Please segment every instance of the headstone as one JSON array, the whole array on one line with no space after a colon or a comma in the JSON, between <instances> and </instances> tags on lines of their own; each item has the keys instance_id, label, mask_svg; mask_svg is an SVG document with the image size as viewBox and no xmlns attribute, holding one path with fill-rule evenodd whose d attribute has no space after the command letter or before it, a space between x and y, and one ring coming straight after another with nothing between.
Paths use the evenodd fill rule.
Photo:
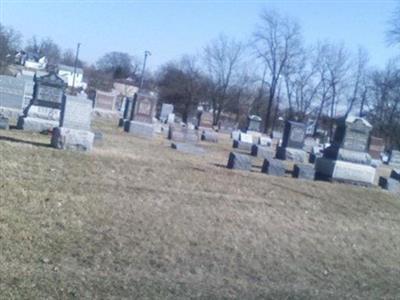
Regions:
<instances>
[{"instance_id":1,"label":"headstone","mask_svg":"<svg viewBox=\"0 0 400 300\"><path fill-rule=\"evenodd\" d=\"M198 127L201 128L213 128L213 113L211 112L210 112L205 111L201 112L199 119Z\"/></svg>"},{"instance_id":2,"label":"headstone","mask_svg":"<svg viewBox=\"0 0 400 300\"><path fill-rule=\"evenodd\" d=\"M381 156L381 153L383 153L385 149L385 147L384 140L380 138L375 137L371 137L370 139L369 150L369 155L375 160L380 160Z\"/></svg>"},{"instance_id":3,"label":"headstone","mask_svg":"<svg viewBox=\"0 0 400 300\"><path fill-rule=\"evenodd\" d=\"M260 132L261 130L262 119L258 116L254 115L249 115L248 118L247 131L249 131Z\"/></svg>"},{"instance_id":4,"label":"headstone","mask_svg":"<svg viewBox=\"0 0 400 300\"><path fill-rule=\"evenodd\" d=\"M132 97L125 97L125 101L124 103L122 116L119 121L119 127L125 127L125 124L129 124L129 119L132 113L133 108L134 109L136 98L136 94Z\"/></svg>"},{"instance_id":5,"label":"headstone","mask_svg":"<svg viewBox=\"0 0 400 300\"><path fill-rule=\"evenodd\" d=\"M240 154L233 152L232 151L229 155L227 166L228 169L236 169L240 170L251 171L252 166L250 157L246 155Z\"/></svg>"},{"instance_id":6,"label":"headstone","mask_svg":"<svg viewBox=\"0 0 400 300\"><path fill-rule=\"evenodd\" d=\"M304 163L307 161L307 153L303 150L304 144L306 126L305 124L291 121L286 121L285 126L284 133L282 141L282 145L277 148L276 158L283 160L290 160L295 162Z\"/></svg>"},{"instance_id":7,"label":"headstone","mask_svg":"<svg viewBox=\"0 0 400 300\"><path fill-rule=\"evenodd\" d=\"M89 130L91 130L91 116L93 108L91 100L89 99L77 96L67 96L61 111L60 126L53 129L52 136L51 145L57 149L81 151L91 151L95 138L95 134Z\"/></svg>"},{"instance_id":8,"label":"headstone","mask_svg":"<svg viewBox=\"0 0 400 300\"><path fill-rule=\"evenodd\" d=\"M397 180L393 178L389 178L381 177L379 179L379 185L381 188L386 190L396 195L399 195L400 197L400 182Z\"/></svg>"},{"instance_id":9,"label":"headstone","mask_svg":"<svg viewBox=\"0 0 400 300\"><path fill-rule=\"evenodd\" d=\"M66 87L66 85L62 79L53 72L41 77L35 77L34 95L30 104L26 109L23 116L20 117L18 123L18 127L28 131L33 131L38 132L47 131L59 126L60 122L61 110L64 104L65 98L64 92Z\"/></svg>"},{"instance_id":10,"label":"headstone","mask_svg":"<svg viewBox=\"0 0 400 300\"><path fill-rule=\"evenodd\" d=\"M234 140L238 140L240 139L240 135L241 131L237 130L233 131L231 133L231 138Z\"/></svg>"},{"instance_id":11,"label":"headstone","mask_svg":"<svg viewBox=\"0 0 400 300\"><path fill-rule=\"evenodd\" d=\"M392 178L400 182L400 169L393 169L391 172L390 178Z\"/></svg>"},{"instance_id":12,"label":"headstone","mask_svg":"<svg viewBox=\"0 0 400 300\"><path fill-rule=\"evenodd\" d=\"M271 147L267 147L259 145L252 145L251 151L251 155L259 158L266 159L272 159L274 156L274 152Z\"/></svg>"},{"instance_id":13,"label":"headstone","mask_svg":"<svg viewBox=\"0 0 400 300\"><path fill-rule=\"evenodd\" d=\"M245 152L251 153L252 148L253 144L252 143L242 142L244 141L233 140L233 143L232 148L234 148L240 150L247 151Z\"/></svg>"},{"instance_id":14,"label":"headstone","mask_svg":"<svg viewBox=\"0 0 400 300\"><path fill-rule=\"evenodd\" d=\"M400 151L396 150L392 150L391 153L389 163L390 166L396 168L400 168Z\"/></svg>"},{"instance_id":15,"label":"headstone","mask_svg":"<svg viewBox=\"0 0 400 300\"><path fill-rule=\"evenodd\" d=\"M314 164L317 158L319 158L323 157L323 153L322 152L323 148L322 147L318 145L313 147L309 156L309 163Z\"/></svg>"},{"instance_id":16,"label":"headstone","mask_svg":"<svg viewBox=\"0 0 400 300\"><path fill-rule=\"evenodd\" d=\"M171 114L168 114L167 120L167 124L171 124L175 123L175 114L173 113L169 113Z\"/></svg>"},{"instance_id":17,"label":"headstone","mask_svg":"<svg viewBox=\"0 0 400 300\"><path fill-rule=\"evenodd\" d=\"M172 125L172 123L169 127L168 132L168 139L176 142L185 143L190 143L194 144L198 143L199 139L198 133L197 130L191 129L187 127L185 127L177 125Z\"/></svg>"},{"instance_id":18,"label":"headstone","mask_svg":"<svg viewBox=\"0 0 400 300\"><path fill-rule=\"evenodd\" d=\"M11 76L0 75L0 114L8 118L17 118L22 112L25 96L25 81L20 78L11 77Z\"/></svg>"},{"instance_id":19,"label":"headstone","mask_svg":"<svg viewBox=\"0 0 400 300\"><path fill-rule=\"evenodd\" d=\"M0 129L7 130L9 129L9 119L6 117L4 117L0 115Z\"/></svg>"},{"instance_id":20,"label":"headstone","mask_svg":"<svg viewBox=\"0 0 400 300\"><path fill-rule=\"evenodd\" d=\"M316 160L316 179L339 181L365 185L370 185L374 182L376 170L371 164L371 159L368 153L368 146L369 134L373 127L364 119L357 117L346 117L338 120L334 140L330 147L325 149L323 157Z\"/></svg>"},{"instance_id":21,"label":"headstone","mask_svg":"<svg viewBox=\"0 0 400 300\"><path fill-rule=\"evenodd\" d=\"M165 123L166 122L168 121L169 115L173 113L174 109L174 106L171 104L169 104L163 103L161 109L160 117L160 121Z\"/></svg>"},{"instance_id":22,"label":"headstone","mask_svg":"<svg viewBox=\"0 0 400 300\"><path fill-rule=\"evenodd\" d=\"M204 149L193 144L183 143L178 143L175 142L171 143L171 148L181 152L189 154L200 155L205 154L205 150Z\"/></svg>"},{"instance_id":23,"label":"headstone","mask_svg":"<svg viewBox=\"0 0 400 300\"><path fill-rule=\"evenodd\" d=\"M295 164L294 167L292 176L295 178L303 179L308 180L314 180L315 178L315 171L314 166L310 165L302 164Z\"/></svg>"},{"instance_id":24,"label":"headstone","mask_svg":"<svg viewBox=\"0 0 400 300\"><path fill-rule=\"evenodd\" d=\"M258 144L262 146L266 146L271 147L272 145L272 139L270 137L264 136L260 136L258 140Z\"/></svg>"},{"instance_id":25,"label":"headstone","mask_svg":"<svg viewBox=\"0 0 400 300\"><path fill-rule=\"evenodd\" d=\"M136 96L135 104L131 111L130 121L127 124L126 122L125 131L137 136L142 137L152 138L154 135L154 131L153 120L155 116L155 112L157 103L157 95L152 92L138 92Z\"/></svg>"},{"instance_id":26,"label":"headstone","mask_svg":"<svg viewBox=\"0 0 400 300\"><path fill-rule=\"evenodd\" d=\"M246 143L253 144L253 138L251 134L244 133L240 133L239 138L239 139L241 142Z\"/></svg>"},{"instance_id":27,"label":"headstone","mask_svg":"<svg viewBox=\"0 0 400 300\"><path fill-rule=\"evenodd\" d=\"M215 143L218 143L218 133L210 129L206 130L203 130L201 137L201 140L204 141Z\"/></svg>"},{"instance_id":28,"label":"headstone","mask_svg":"<svg viewBox=\"0 0 400 300\"><path fill-rule=\"evenodd\" d=\"M269 175L278 176L284 176L285 174L285 167L281 161L274 159L264 159L264 161L261 172Z\"/></svg>"},{"instance_id":29,"label":"headstone","mask_svg":"<svg viewBox=\"0 0 400 300\"><path fill-rule=\"evenodd\" d=\"M93 108L92 107L92 103L89 99L77 96L72 96L68 95L65 102L65 106L62 112L61 126L73 129L84 130L91 131L91 117Z\"/></svg>"},{"instance_id":30,"label":"headstone","mask_svg":"<svg viewBox=\"0 0 400 300\"><path fill-rule=\"evenodd\" d=\"M106 91L96 90L95 97L95 102L94 100L96 110L105 111L116 111L117 107L117 103L118 93L115 91L108 92Z\"/></svg>"}]
</instances>

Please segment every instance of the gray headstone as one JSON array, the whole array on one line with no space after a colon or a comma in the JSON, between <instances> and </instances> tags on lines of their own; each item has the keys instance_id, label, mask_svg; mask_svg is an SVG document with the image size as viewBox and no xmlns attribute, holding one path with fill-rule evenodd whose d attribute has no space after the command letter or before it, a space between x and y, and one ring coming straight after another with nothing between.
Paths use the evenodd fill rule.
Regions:
<instances>
[{"instance_id":1,"label":"gray headstone","mask_svg":"<svg viewBox=\"0 0 400 300\"><path fill-rule=\"evenodd\" d=\"M218 133L214 131L210 130L204 130L201 136L201 140L209 142L217 143L218 141Z\"/></svg>"},{"instance_id":2,"label":"gray headstone","mask_svg":"<svg viewBox=\"0 0 400 300\"><path fill-rule=\"evenodd\" d=\"M242 150L247 152L251 153L252 148L253 144L251 143L244 142L242 141L234 140L233 143L232 147L236 149Z\"/></svg>"},{"instance_id":3,"label":"gray headstone","mask_svg":"<svg viewBox=\"0 0 400 300\"><path fill-rule=\"evenodd\" d=\"M391 172L390 178L392 178L398 181L400 181L400 169L393 169Z\"/></svg>"},{"instance_id":4,"label":"gray headstone","mask_svg":"<svg viewBox=\"0 0 400 300\"><path fill-rule=\"evenodd\" d=\"M131 120L133 120L137 122L140 122L152 124L153 122L153 118L155 117L155 113L157 102L157 95L151 92L146 93L144 92L139 92L136 96L136 101L135 101L133 117Z\"/></svg>"},{"instance_id":5,"label":"gray headstone","mask_svg":"<svg viewBox=\"0 0 400 300\"><path fill-rule=\"evenodd\" d=\"M174 110L174 106L171 104L169 104L163 103L161 109L160 117L160 121L165 122L169 119L168 118L169 114L172 114Z\"/></svg>"},{"instance_id":6,"label":"gray headstone","mask_svg":"<svg viewBox=\"0 0 400 300\"><path fill-rule=\"evenodd\" d=\"M260 145L252 145L251 151L251 155L257 157L264 159L271 159L274 157L274 153L272 149L269 147L264 147Z\"/></svg>"},{"instance_id":7,"label":"gray headstone","mask_svg":"<svg viewBox=\"0 0 400 300\"><path fill-rule=\"evenodd\" d=\"M128 132L133 135L138 137L147 138L153 138L154 136L154 125L148 123L136 121L131 121L127 123L129 125Z\"/></svg>"},{"instance_id":8,"label":"gray headstone","mask_svg":"<svg viewBox=\"0 0 400 300\"><path fill-rule=\"evenodd\" d=\"M0 75L0 107L8 108L13 109L22 110L24 102L25 88L25 81L22 79L9 76Z\"/></svg>"},{"instance_id":9,"label":"gray headstone","mask_svg":"<svg viewBox=\"0 0 400 300\"><path fill-rule=\"evenodd\" d=\"M303 149L304 145L306 126L306 124L290 121L286 121L285 126L282 144L282 148L290 147L288 148Z\"/></svg>"},{"instance_id":10,"label":"gray headstone","mask_svg":"<svg viewBox=\"0 0 400 300\"><path fill-rule=\"evenodd\" d=\"M231 152L229 156L227 167L229 169L236 169L250 171L252 167L251 160L249 156L232 152Z\"/></svg>"},{"instance_id":11,"label":"gray headstone","mask_svg":"<svg viewBox=\"0 0 400 300\"><path fill-rule=\"evenodd\" d=\"M263 164L261 172L269 175L280 176L284 176L285 174L285 167L281 161L274 159L265 159Z\"/></svg>"},{"instance_id":12,"label":"gray headstone","mask_svg":"<svg viewBox=\"0 0 400 300\"><path fill-rule=\"evenodd\" d=\"M294 166L293 173L293 177L296 178L308 180L314 180L315 178L315 170L313 166L311 165L299 164L295 164Z\"/></svg>"},{"instance_id":13,"label":"gray headstone","mask_svg":"<svg viewBox=\"0 0 400 300\"><path fill-rule=\"evenodd\" d=\"M170 125L168 131L168 139L169 139L176 142L185 143L190 143L194 144L198 143L199 139L198 133L197 130L188 128L189 127L181 127L177 125Z\"/></svg>"},{"instance_id":14,"label":"gray headstone","mask_svg":"<svg viewBox=\"0 0 400 300\"><path fill-rule=\"evenodd\" d=\"M171 143L171 148L172 148L178 151L189 154L200 155L205 154L205 150L202 148L192 144L183 143L179 143L173 142L175 143Z\"/></svg>"},{"instance_id":15,"label":"gray headstone","mask_svg":"<svg viewBox=\"0 0 400 300\"><path fill-rule=\"evenodd\" d=\"M9 119L5 117L1 116L0 117L0 129L7 130L9 129Z\"/></svg>"},{"instance_id":16,"label":"gray headstone","mask_svg":"<svg viewBox=\"0 0 400 300\"><path fill-rule=\"evenodd\" d=\"M81 130L90 130L91 126L92 102L88 99L82 97L72 96L67 96L64 109L61 114L62 124L63 127Z\"/></svg>"},{"instance_id":17,"label":"gray headstone","mask_svg":"<svg viewBox=\"0 0 400 300\"><path fill-rule=\"evenodd\" d=\"M249 131L253 131L260 132L261 130L262 119L258 116L254 115L250 115L249 117L248 115L248 121L247 130Z\"/></svg>"},{"instance_id":18,"label":"gray headstone","mask_svg":"<svg viewBox=\"0 0 400 300\"><path fill-rule=\"evenodd\" d=\"M66 150L85 151L91 151L94 141L94 133L86 130L78 130L70 128L61 127L57 127L53 129L52 135L51 144L54 148Z\"/></svg>"}]
</instances>

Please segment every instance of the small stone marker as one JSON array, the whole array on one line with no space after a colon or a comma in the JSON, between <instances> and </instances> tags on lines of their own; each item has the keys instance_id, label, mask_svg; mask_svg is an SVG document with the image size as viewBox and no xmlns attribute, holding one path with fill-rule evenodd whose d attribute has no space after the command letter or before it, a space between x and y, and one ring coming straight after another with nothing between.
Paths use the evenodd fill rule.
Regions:
<instances>
[{"instance_id":1,"label":"small stone marker","mask_svg":"<svg viewBox=\"0 0 400 300\"><path fill-rule=\"evenodd\" d=\"M178 143L175 142L171 143L171 148L181 152L189 154L200 155L205 154L205 150L204 149L193 144L182 143Z\"/></svg>"},{"instance_id":2,"label":"small stone marker","mask_svg":"<svg viewBox=\"0 0 400 300\"><path fill-rule=\"evenodd\" d=\"M238 130L234 130L236 131L232 131L231 134L231 138L234 140L239 140L240 138L240 133L242 133Z\"/></svg>"},{"instance_id":3,"label":"small stone marker","mask_svg":"<svg viewBox=\"0 0 400 300\"><path fill-rule=\"evenodd\" d=\"M303 179L308 180L314 180L315 178L315 170L313 166L312 165L300 164L295 164L294 167L292 176L295 178Z\"/></svg>"},{"instance_id":4,"label":"small stone marker","mask_svg":"<svg viewBox=\"0 0 400 300\"><path fill-rule=\"evenodd\" d=\"M389 163L389 165L396 168L400 168L400 151L396 150L392 150L391 153Z\"/></svg>"},{"instance_id":5,"label":"small stone marker","mask_svg":"<svg viewBox=\"0 0 400 300\"><path fill-rule=\"evenodd\" d=\"M278 176L284 176L285 174L285 167L281 161L280 160L272 159L264 159L264 161L261 172L269 175Z\"/></svg>"},{"instance_id":6,"label":"small stone marker","mask_svg":"<svg viewBox=\"0 0 400 300\"><path fill-rule=\"evenodd\" d=\"M250 157L246 155L240 154L233 152L231 152L229 156L227 167L229 169L235 169L242 170L251 171L252 166Z\"/></svg>"},{"instance_id":7,"label":"small stone marker","mask_svg":"<svg viewBox=\"0 0 400 300\"><path fill-rule=\"evenodd\" d=\"M393 169L391 173L390 178L392 178L398 181L400 181L400 169Z\"/></svg>"},{"instance_id":8,"label":"small stone marker","mask_svg":"<svg viewBox=\"0 0 400 300\"><path fill-rule=\"evenodd\" d=\"M9 119L5 117L1 116L0 117L0 129L7 130L9 129Z\"/></svg>"}]
</instances>

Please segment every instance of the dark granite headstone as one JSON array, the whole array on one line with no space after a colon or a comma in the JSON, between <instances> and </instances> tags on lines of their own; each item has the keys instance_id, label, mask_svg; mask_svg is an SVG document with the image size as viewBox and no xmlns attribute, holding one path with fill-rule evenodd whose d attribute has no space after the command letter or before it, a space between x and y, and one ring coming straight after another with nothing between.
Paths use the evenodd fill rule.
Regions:
<instances>
[{"instance_id":1,"label":"dark granite headstone","mask_svg":"<svg viewBox=\"0 0 400 300\"><path fill-rule=\"evenodd\" d=\"M285 126L282 143L282 148L288 148L303 149L305 136L306 132L306 124L290 121L286 121Z\"/></svg>"},{"instance_id":2,"label":"dark granite headstone","mask_svg":"<svg viewBox=\"0 0 400 300\"><path fill-rule=\"evenodd\" d=\"M263 164L261 172L269 175L280 176L284 176L285 174L285 167L281 161L274 159L265 159L263 163Z\"/></svg>"},{"instance_id":3,"label":"dark granite headstone","mask_svg":"<svg viewBox=\"0 0 400 300\"><path fill-rule=\"evenodd\" d=\"M250 115L249 117L248 115L248 120L247 131L252 131L261 132L261 128L262 120L259 116L254 115Z\"/></svg>"},{"instance_id":4,"label":"dark granite headstone","mask_svg":"<svg viewBox=\"0 0 400 300\"><path fill-rule=\"evenodd\" d=\"M35 78L34 97L31 105L56 109L61 109L63 104L64 98L64 92L66 87L66 83L58 76L57 76L55 72L52 72L47 75L37 78Z\"/></svg>"},{"instance_id":5,"label":"dark granite headstone","mask_svg":"<svg viewBox=\"0 0 400 300\"><path fill-rule=\"evenodd\" d=\"M390 178L392 178L398 181L400 181L400 169L393 169L391 173Z\"/></svg>"},{"instance_id":6,"label":"dark granite headstone","mask_svg":"<svg viewBox=\"0 0 400 300\"><path fill-rule=\"evenodd\" d=\"M227 167L229 169L236 169L250 171L252 166L250 157L246 155L231 152L229 156Z\"/></svg>"},{"instance_id":7,"label":"dark granite headstone","mask_svg":"<svg viewBox=\"0 0 400 300\"><path fill-rule=\"evenodd\" d=\"M314 180L315 178L315 170L313 166L311 165L299 164L295 164L294 167L292 176L295 178L303 179L308 180Z\"/></svg>"}]
</instances>

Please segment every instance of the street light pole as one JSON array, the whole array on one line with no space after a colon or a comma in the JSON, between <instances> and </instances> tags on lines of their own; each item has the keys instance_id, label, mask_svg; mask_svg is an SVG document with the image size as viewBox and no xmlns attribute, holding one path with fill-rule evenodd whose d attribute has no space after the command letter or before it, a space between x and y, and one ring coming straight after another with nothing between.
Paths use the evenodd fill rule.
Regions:
<instances>
[{"instance_id":1,"label":"street light pole","mask_svg":"<svg viewBox=\"0 0 400 300\"><path fill-rule=\"evenodd\" d=\"M73 79L72 88L74 91L75 87L75 79L77 66L79 53L80 47L81 44L79 42L77 45L76 55L75 57L74 68Z\"/></svg>"},{"instance_id":2,"label":"street light pole","mask_svg":"<svg viewBox=\"0 0 400 300\"><path fill-rule=\"evenodd\" d=\"M139 88L141 90L143 86L144 81L144 77L146 65L147 57L150 56L151 56L151 52L147 50L145 50L144 55L143 68L142 66L141 80Z\"/></svg>"}]
</instances>

